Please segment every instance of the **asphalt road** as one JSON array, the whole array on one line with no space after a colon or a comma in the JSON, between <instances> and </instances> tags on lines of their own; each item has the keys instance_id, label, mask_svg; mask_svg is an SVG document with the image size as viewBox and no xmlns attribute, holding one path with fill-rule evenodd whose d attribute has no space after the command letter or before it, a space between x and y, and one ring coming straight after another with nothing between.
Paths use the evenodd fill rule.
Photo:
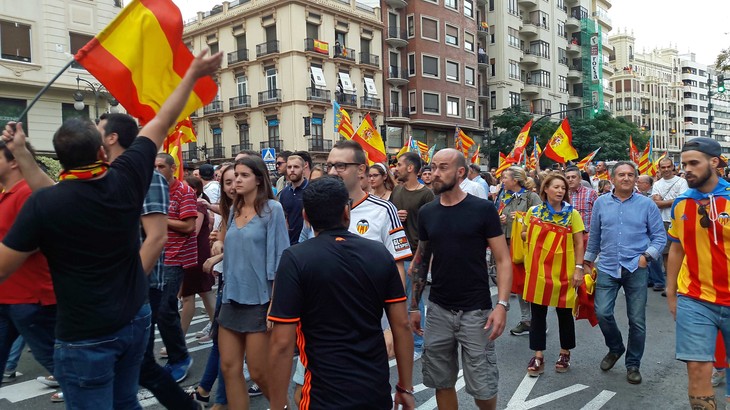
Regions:
<instances>
[{"instance_id":1,"label":"asphalt road","mask_svg":"<svg viewBox=\"0 0 730 410\"><path fill-rule=\"evenodd\" d=\"M577 348L572 351L572 365L569 372L562 374L554 373L552 364L557 358L559 347L556 315L551 311L548 315L549 330L546 373L538 378L526 377L526 367L532 354L528 347L528 336L511 336L507 332L497 340L498 362L500 375L498 409L564 409L568 410L629 409L688 409L686 390L687 384L685 366L674 359L674 324L666 308L666 299L649 289L647 312L647 341L641 369L644 383L637 385L628 385L622 358L611 371L603 372L599 369L600 361L607 351L599 327L593 328L584 320L576 323ZM46 388L35 381L35 377L44 375L44 371L33 359L31 354L24 353L18 368L23 374L14 384L4 384L0 390L0 409L59 410L64 405L51 403L49 399L54 390ZM198 345L193 335L207 323L201 309L194 320L188 335L188 346L195 361L188 378L181 383L185 387L196 384L203 372L210 345ZM414 371L417 409L436 409L434 391L421 385L421 363L417 360ZM472 400L464 390L462 377L457 384L460 405L462 409L477 409ZM621 329L628 329L623 296L620 292L616 308L616 317ZM514 298L508 317L508 329L519 321L519 309ZM267 409L268 403L262 396L251 400L251 409ZM141 401L145 408L154 409L163 408L152 398ZM716 389L719 408L723 408L724 385ZM393 385L398 378L392 361L391 378Z\"/></svg>"}]
</instances>

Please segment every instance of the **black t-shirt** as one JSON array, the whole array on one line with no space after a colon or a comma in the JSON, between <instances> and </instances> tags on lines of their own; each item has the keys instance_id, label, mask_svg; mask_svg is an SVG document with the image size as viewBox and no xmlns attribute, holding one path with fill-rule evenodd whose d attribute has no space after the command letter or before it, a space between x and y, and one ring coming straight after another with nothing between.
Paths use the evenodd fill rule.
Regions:
<instances>
[{"instance_id":1,"label":"black t-shirt","mask_svg":"<svg viewBox=\"0 0 730 410\"><path fill-rule=\"evenodd\" d=\"M309 399L311 408L361 409L391 409L392 405L387 354L381 327L381 317L386 304L406 301L404 290L393 257L381 243L362 238L343 229L322 232L316 237L285 250L280 261L274 286L270 320L285 323L300 322L301 330L298 341L303 362L311 377L305 377L305 383L311 385L311 392L301 400ZM309 390L305 384L304 394Z\"/></svg>"},{"instance_id":2,"label":"black t-shirt","mask_svg":"<svg viewBox=\"0 0 730 410\"><path fill-rule=\"evenodd\" d=\"M419 240L429 242L434 256L431 269L432 281L429 300L446 309L470 311L468 310L487 309L492 308L488 271L486 263L486 249L488 245L488 239L502 235L500 220L496 209L491 202L468 194L465 199L453 206L443 206L438 199L425 205L419 211Z\"/></svg>"},{"instance_id":3,"label":"black t-shirt","mask_svg":"<svg viewBox=\"0 0 730 410\"><path fill-rule=\"evenodd\" d=\"M132 320L146 299L148 285L139 256L140 241L139 236L140 217L143 201L150 185L157 148L149 138L138 137L126 152L114 161L104 177L96 180L68 180L36 192L28 199L3 243L10 248L22 252L28 252L38 248L47 258L57 299L58 317L55 336L62 341L75 341L99 337L116 331Z\"/></svg>"}]
</instances>

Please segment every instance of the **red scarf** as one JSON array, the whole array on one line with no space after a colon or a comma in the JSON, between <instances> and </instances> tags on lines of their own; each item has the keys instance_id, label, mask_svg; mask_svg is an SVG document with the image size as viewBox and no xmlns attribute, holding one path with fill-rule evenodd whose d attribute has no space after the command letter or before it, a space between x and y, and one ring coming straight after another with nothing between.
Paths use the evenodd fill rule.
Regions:
<instances>
[{"instance_id":1,"label":"red scarf","mask_svg":"<svg viewBox=\"0 0 730 410\"><path fill-rule=\"evenodd\" d=\"M109 168L109 163L98 161L97 162L77 168L69 170L63 170L59 176L59 181L70 180L88 180L105 174Z\"/></svg>"}]
</instances>

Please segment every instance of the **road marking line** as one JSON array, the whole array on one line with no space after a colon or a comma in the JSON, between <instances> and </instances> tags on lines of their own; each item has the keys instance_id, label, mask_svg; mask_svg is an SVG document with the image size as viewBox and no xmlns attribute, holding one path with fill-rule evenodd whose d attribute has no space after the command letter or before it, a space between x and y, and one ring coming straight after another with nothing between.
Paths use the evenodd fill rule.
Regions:
<instances>
[{"instance_id":1,"label":"road marking line","mask_svg":"<svg viewBox=\"0 0 730 410\"><path fill-rule=\"evenodd\" d=\"M616 393L608 390L603 390L602 392L582 408L581 410L598 410L602 408Z\"/></svg>"},{"instance_id":2,"label":"road marking line","mask_svg":"<svg viewBox=\"0 0 730 410\"><path fill-rule=\"evenodd\" d=\"M435 393L434 392L434 396L416 409L419 410L432 410L437 408L437 405ZM461 390L465 386L465 382L463 376L463 369L458 374L458 378L455 385L455 388L457 392Z\"/></svg>"},{"instance_id":3,"label":"road marking line","mask_svg":"<svg viewBox=\"0 0 730 410\"><path fill-rule=\"evenodd\" d=\"M49 388L49 387L38 382L35 379L19 383L5 386L0 390L0 400L5 399L13 403L15 403L43 395L52 395L57 390Z\"/></svg>"},{"instance_id":4,"label":"road marking line","mask_svg":"<svg viewBox=\"0 0 730 410\"><path fill-rule=\"evenodd\" d=\"M525 377L515 392L507 405L507 409L512 410L522 410L531 409L569 395L589 388L589 386L578 384L532 399L528 401L526 399L539 378L535 378L525 375Z\"/></svg>"}]
</instances>

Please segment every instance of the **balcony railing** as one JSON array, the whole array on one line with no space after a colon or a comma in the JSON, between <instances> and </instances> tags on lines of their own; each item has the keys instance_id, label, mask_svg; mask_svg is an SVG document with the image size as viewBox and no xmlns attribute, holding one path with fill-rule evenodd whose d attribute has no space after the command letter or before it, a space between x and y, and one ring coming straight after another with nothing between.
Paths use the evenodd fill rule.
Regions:
<instances>
[{"instance_id":1,"label":"balcony railing","mask_svg":"<svg viewBox=\"0 0 730 410\"><path fill-rule=\"evenodd\" d=\"M333 145L333 141L328 139L314 138L308 138L308 151L328 152L332 149Z\"/></svg>"},{"instance_id":2,"label":"balcony railing","mask_svg":"<svg viewBox=\"0 0 730 410\"><path fill-rule=\"evenodd\" d=\"M327 103L331 102L331 92L328 90L324 90L311 87L307 87L307 100L312 101L319 101Z\"/></svg>"},{"instance_id":3,"label":"balcony railing","mask_svg":"<svg viewBox=\"0 0 730 410\"><path fill-rule=\"evenodd\" d=\"M282 89L273 89L271 90L263 91L258 93L258 104L261 105L276 103L281 102L282 98Z\"/></svg>"},{"instance_id":4,"label":"balcony railing","mask_svg":"<svg viewBox=\"0 0 730 410\"><path fill-rule=\"evenodd\" d=\"M357 107L357 95L348 93L337 92L335 93L336 97L336 102L337 100L338 104L350 106L355 107Z\"/></svg>"},{"instance_id":5,"label":"balcony railing","mask_svg":"<svg viewBox=\"0 0 730 410\"><path fill-rule=\"evenodd\" d=\"M352 49L340 46L335 45L334 56L334 58L339 58L355 62L355 57L356 53L354 49Z\"/></svg>"},{"instance_id":6,"label":"balcony railing","mask_svg":"<svg viewBox=\"0 0 730 410\"><path fill-rule=\"evenodd\" d=\"M221 146L214 146L214 147L206 149L206 154L207 158L225 158L225 147Z\"/></svg>"},{"instance_id":7,"label":"balcony railing","mask_svg":"<svg viewBox=\"0 0 730 410\"><path fill-rule=\"evenodd\" d=\"M304 43L304 47L305 51L310 51L329 56L329 44L325 42L316 39L310 38L305 38Z\"/></svg>"},{"instance_id":8,"label":"balcony railing","mask_svg":"<svg viewBox=\"0 0 730 410\"><path fill-rule=\"evenodd\" d=\"M399 117L408 118L410 117L410 113L408 107L401 107L400 104L395 103L391 103L390 106L389 117Z\"/></svg>"},{"instance_id":9,"label":"balcony railing","mask_svg":"<svg viewBox=\"0 0 730 410\"><path fill-rule=\"evenodd\" d=\"M256 45L256 51L257 57L259 57L279 52L279 40L273 40L263 43Z\"/></svg>"},{"instance_id":10,"label":"balcony railing","mask_svg":"<svg viewBox=\"0 0 730 410\"><path fill-rule=\"evenodd\" d=\"M378 98L365 97L361 97L360 102L360 107L363 108L379 109L380 107L380 99Z\"/></svg>"},{"instance_id":11,"label":"balcony railing","mask_svg":"<svg viewBox=\"0 0 730 410\"><path fill-rule=\"evenodd\" d=\"M373 66L378 67L379 65L379 56L367 53L361 52L360 55L360 64L372 65Z\"/></svg>"},{"instance_id":12,"label":"balcony railing","mask_svg":"<svg viewBox=\"0 0 730 410\"><path fill-rule=\"evenodd\" d=\"M236 155L242 151L246 150L250 150L249 151L253 149L251 143L240 143L242 144L231 145L231 156L235 156Z\"/></svg>"},{"instance_id":13,"label":"balcony railing","mask_svg":"<svg viewBox=\"0 0 730 410\"><path fill-rule=\"evenodd\" d=\"M228 65L249 60L248 53L248 49L240 49L233 52L229 53L228 54Z\"/></svg>"},{"instance_id":14,"label":"balcony railing","mask_svg":"<svg viewBox=\"0 0 730 410\"><path fill-rule=\"evenodd\" d=\"M193 149L191 150L187 150L182 152L183 161L191 161L195 159L196 161L198 158L198 151Z\"/></svg>"},{"instance_id":15,"label":"balcony railing","mask_svg":"<svg viewBox=\"0 0 730 410\"><path fill-rule=\"evenodd\" d=\"M241 108L251 108L251 95L242 95L240 96L233 97L229 99L229 106L231 110Z\"/></svg>"},{"instance_id":16,"label":"balcony railing","mask_svg":"<svg viewBox=\"0 0 730 410\"><path fill-rule=\"evenodd\" d=\"M482 85L484 86L479 87L479 96L483 96L484 97L489 95L488 88L489 87Z\"/></svg>"},{"instance_id":17,"label":"balcony railing","mask_svg":"<svg viewBox=\"0 0 730 410\"><path fill-rule=\"evenodd\" d=\"M408 79L408 73L407 69L400 69L399 67L395 67L391 66L388 71L388 78L391 79Z\"/></svg>"},{"instance_id":18,"label":"balcony railing","mask_svg":"<svg viewBox=\"0 0 730 410\"><path fill-rule=\"evenodd\" d=\"M391 26L387 28L387 35L386 39L394 39L407 40L407 35L406 30L400 28L396 26Z\"/></svg>"},{"instance_id":19,"label":"balcony railing","mask_svg":"<svg viewBox=\"0 0 730 410\"><path fill-rule=\"evenodd\" d=\"M209 104L204 107L204 115L219 113L223 113L223 102L220 100L214 100Z\"/></svg>"},{"instance_id":20,"label":"balcony railing","mask_svg":"<svg viewBox=\"0 0 730 410\"><path fill-rule=\"evenodd\" d=\"M274 148L276 152L279 152L283 150L283 140L279 139L275 140L262 141L260 144L260 149L262 150L268 148Z\"/></svg>"}]
</instances>

